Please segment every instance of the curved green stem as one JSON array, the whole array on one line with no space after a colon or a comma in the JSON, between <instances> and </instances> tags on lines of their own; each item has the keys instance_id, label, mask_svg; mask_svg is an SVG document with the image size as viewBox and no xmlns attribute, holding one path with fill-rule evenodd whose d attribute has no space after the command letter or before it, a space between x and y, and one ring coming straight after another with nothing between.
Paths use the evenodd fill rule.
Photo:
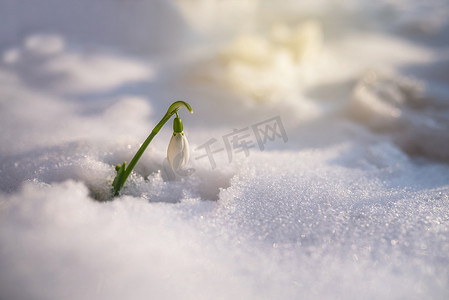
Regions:
<instances>
[{"instance_id":1,"label":"curved green stem","mask_svg":"<svg viewBox=\"0 0 449 300\"><path fill-rule=\"evenodd\" d=\"M177 111L182 107L184 107L189 110L190 113L193 113L191 106L187 103L183 101L176 101L168 108L167 112L161 120L155 127L147 138L141 146L127 167L125 162L121 165L116 165L117 174L112 184L114 192L114 196L118 196L120 191L133 169L144 152L154 137L160 130L166 122L170 119L173 114L177 115Z\"/></svg>"}]
</instances>

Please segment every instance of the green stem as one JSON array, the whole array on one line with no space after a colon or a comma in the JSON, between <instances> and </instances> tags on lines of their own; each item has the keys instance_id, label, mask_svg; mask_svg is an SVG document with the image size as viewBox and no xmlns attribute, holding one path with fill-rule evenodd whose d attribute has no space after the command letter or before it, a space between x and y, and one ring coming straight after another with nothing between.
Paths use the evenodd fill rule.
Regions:
<instances>
[{"instance_id":1,"label":"green stem","mask_svg":"<svg viewBox=\"0 0 449 300\"><path fill-rule=\"evenodd\" d=\"M141 146L131 161L127 168L126 166L126 162L116 167L117 175L114 180L113 183L114 196L118 196L120 191L133 169L144 152L154 137L160 130L166 122L170 119L173 114L178 114L177 112L182 106L189 110L190 113L193 113L191 106L187 103L183 101L174 102L168 109L167 112L161 120L155 127L147 138Z\"/></svg>"}]
</instances>

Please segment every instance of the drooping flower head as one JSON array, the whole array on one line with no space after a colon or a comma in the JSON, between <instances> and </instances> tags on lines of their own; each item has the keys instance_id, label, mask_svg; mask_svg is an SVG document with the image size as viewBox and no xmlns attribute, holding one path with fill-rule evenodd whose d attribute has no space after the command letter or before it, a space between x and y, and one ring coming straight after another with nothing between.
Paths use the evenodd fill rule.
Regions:
<instances>
[{"instance_id":1,"label":"drooping flower head","mask_svg":"<svg viewBox=\"0 0 449 300\"><path fill-rule=\"evenodd\" d=\"M174 119L173 126L174 131L169 144L167 151L167 158L172 170L176 173L181 169L188 163L190 155L189 143L183 131L183 126L182 121L176 112L176 118Z\"/></svg>"}]
</instances>

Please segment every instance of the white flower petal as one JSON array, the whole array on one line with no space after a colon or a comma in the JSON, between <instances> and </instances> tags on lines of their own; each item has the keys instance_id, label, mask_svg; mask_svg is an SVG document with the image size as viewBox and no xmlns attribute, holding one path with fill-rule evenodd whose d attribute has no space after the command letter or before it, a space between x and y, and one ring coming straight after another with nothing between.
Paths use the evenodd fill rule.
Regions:
<instances>
[{"instance_id":1,"label":"white flower petal","mask_svg":"<svg viewBox=\"0 0 449 300\"><path fill-rule=\"evenodd\" d=\"M190 154L189 148L189 144L184 134L182 133L174 133L170 141L167 151L167 158L173 170L176 171L182 168L186 165L189 160Z\"/></svg>"}]
</instances>

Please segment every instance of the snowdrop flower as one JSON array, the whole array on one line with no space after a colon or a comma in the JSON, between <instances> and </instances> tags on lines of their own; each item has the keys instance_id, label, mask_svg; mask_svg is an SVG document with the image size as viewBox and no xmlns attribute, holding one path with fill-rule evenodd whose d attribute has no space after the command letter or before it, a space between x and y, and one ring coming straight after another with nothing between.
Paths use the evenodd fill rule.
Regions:
<instances>
[{"instance_id":1,"label":"snowdrop flower","mask_svg":"<svg viewBox=\"0 0 449 300\"><path fill-rule=\"evenodd\" d=\"M183 126L182 121L176 112L176 118L174 119L173 126L174 131L169 144L167 151L167 158L171 168L176 173L186 165L189 160L190 154L189 144L187 139L183 131Z\"/></svg>"},{"instance_id":2,"label":"snowdrop flower","mask_svg":"<svg viewBox=\"0 0 449 300\"><path fill-rule=\"evenodd\" d=\"M116 166L117 174L112 183L112 191L114 196L119 196L121 190L130 174L140 158L148 146L166 122L176 113L176 117L174 120L174 132L167 151L167 159L164 160L164 168L167 172L167 178L171 180L176 180L176 175L185 176L190 174L195 170L191 169L186 170L182 169L187 163L190 155L188 142L184 135L182 122L178 114L178 110L183 107L193 114L193 110L189 104L183 101L176 101L170 105L166 113L159 123L155 127L139 149L129 164L129 165L125 162Z\"/></svg>"}]
</instances>

